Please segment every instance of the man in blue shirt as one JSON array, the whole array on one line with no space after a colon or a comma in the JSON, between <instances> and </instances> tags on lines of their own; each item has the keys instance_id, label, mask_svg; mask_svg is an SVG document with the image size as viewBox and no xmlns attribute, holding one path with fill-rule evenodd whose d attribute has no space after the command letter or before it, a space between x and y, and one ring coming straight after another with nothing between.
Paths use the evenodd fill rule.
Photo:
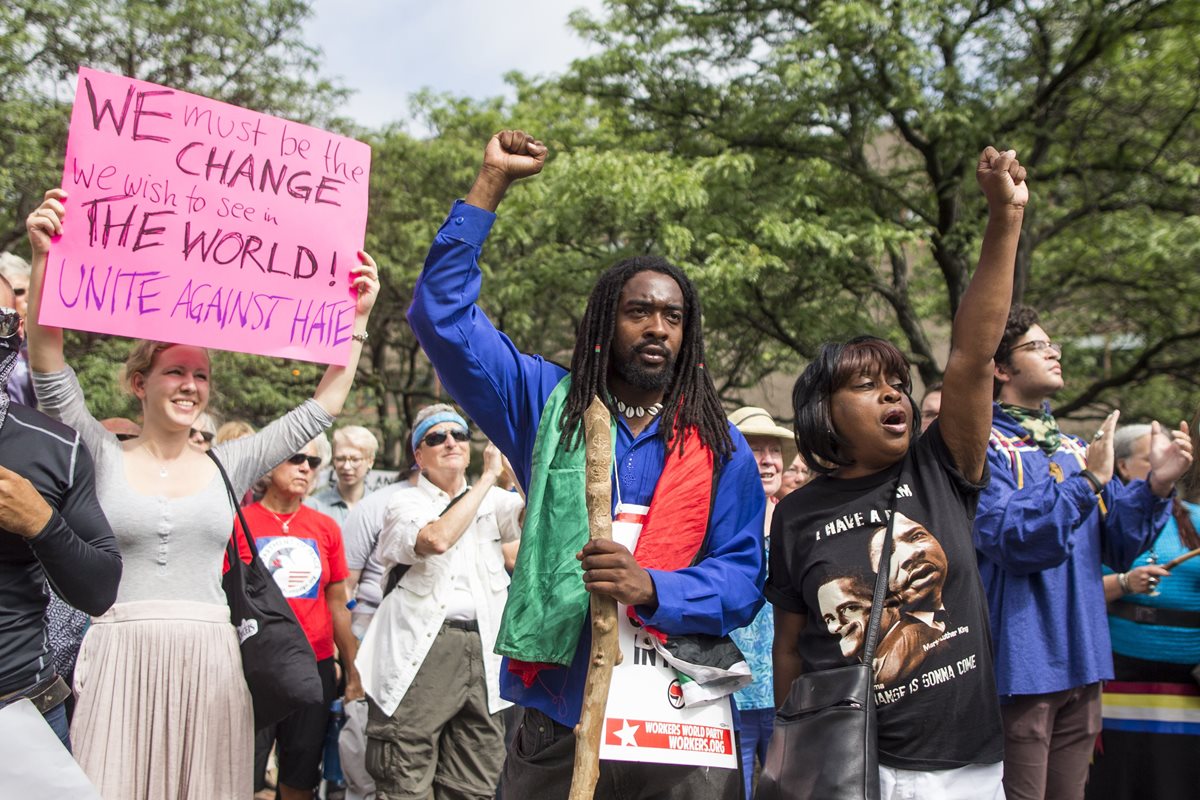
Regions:
<instances>
[{"instance_id":1,"label":"man in blue shirt","mask_svg":"<svg viewBox=\"0 0 1200 800\"><path fill-rule=\"evenodd\" d=\"M981 573L987 594L995 652L995 671L1005 729L1004 789L1008 800L1083 799L1091 750L1101 726L1100 682L1114 677L1100 563L1122 571L1148 546L1169 515L1167 498L1191 461L1191 444L1184 430L1155 436L1149 479L1124 485L1113 477L1113 437L1118 411L1105 421L1089 447L1059 430L1047 399L1063 387L1059 345L1049 340L1032 309L1021 305L1012 309L995 361L996 399L988 458L992 479L979 500L974 532Z\"/></svg>"},{"instance_id":2,"label":"man in blue shirt","mask_svg":"<svg viewBox=\"0 0 1200 800\"><path fill-rule=\"evenodd\" d=\"M714 454L715 481L706 538L693 566L672 570L644 569L627 549L613 542L588 542L580 556L586 590L608 595L636 610L644 623L670 637L697 634L724 636L751 621L760 606L764 567L761 546L764 500L757 466L744 439L727 421L703 364L699 303L688 278L662 259L642 258L619 263L600 278L581 323L571 369L572 390L564 409L564 431L578 425L586 390L606 399L616 419L613 499L627 505L650 506L668 458L668 440L689 430ZM409 322L448 391L507 457L527 490L534 472L534 449L545 406L569 371L540 357L521 354L476 305L482 277L477 261L502 196L513 181L539 173L548 151L525 133L504 130L488 142L481 171L465 201L457 202L433 243L409 311ZM570 666L539 671L529 685L507 667L502 676L501 695L523 707L522 724L510 747L500 788L506 798L565 798L570 784L574 746L573 727L579 721L590 640L589 626L584 623ZM738 798L742 792L738 771L604 761L595 797L662 798Z\"/></svg>"}]
</instances>

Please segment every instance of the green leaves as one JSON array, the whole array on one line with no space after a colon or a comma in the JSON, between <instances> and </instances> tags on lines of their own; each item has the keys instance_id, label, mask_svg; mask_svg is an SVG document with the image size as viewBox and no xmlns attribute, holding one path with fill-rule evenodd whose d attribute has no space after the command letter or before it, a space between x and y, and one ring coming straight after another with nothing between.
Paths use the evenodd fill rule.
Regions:
<instances>
[{"instance_id":1,"label":"green leaves","mask_svg":"<svg viewBox=\"0 0 1200 800\"><path fill-rule=\"evenodd\" d=\"M719 288L722 308L737 314L716 324L759 331L802 358L813 342L867 331L902 336L926 381L940 373L929 336L945 328L966 287L983 228L983 205L972 176L978 151L986 144L1016 148L1030 171L1033 194L1018 262L1018 295L1046 309L1048 328L1079 337L1098 332L1125 333L1125 346L1067 364L1071 389L1060 401L1064 410L1088 415L1088 404L1115 405L1139 395L1141 383L1167 373L1196 397L1194 328L1200 308L1173 289L1193 285L1196 263L1184 240L1163 233L1197 218L1199 55L1193 35L1200 13L1196 0L1023 4L917 0L898 2L737 2L718 0L685 4L620 0L604 20L578 20L579 29L606 49L575 66L562 85L609 107L616 127L639 146L692 156L749 155L756 166L745 189L753 204L729 204L707 221L721 236L697 230L691 258ZM739 285L730 263L743 258L756 283ZM1163 296L1154 302L1146 297L1154 284Z\"/></svg>"},{"instance_id":2,"label":"green leaves","mask_svg":"<svg viewBox=\"0 0 1200 800\"><path fill-rule=\"evenodd\" d=\"M353 403L389 437L384 453L393 463L402 457L401 432L421 404L444 397L403 317L430 242L454 198L467 193L487 138L504 127L522 127L547 142L552 154L543 174L511 188L483 254L484 308L520 348L565 361L574 345L574 329L597 273L623 257L652 251L679 263L701 288L711 371L725 398L734 402L777 370L790 377L823 341L871 331L901 342L927 382L939 377L945 334L975 262L986 214L972 171L985 144L1016 148L1030 172L1032 196L1018 262L1018 297L1040 307L1051 335L1068 343L1061 411L1087 418L1119 404L1130 422L1151 415L1174 420L1200 401L1200 161L1199 0L1053 0L1032 4L951 1L610 0L601 15L574 14L575 28L602 48L557 78L538 80L512 73L515 102L419 93L411 104L416 137L401 127L357 132L373 149L368 245L383 269L383 288ZM318 48L299 34L309 4L296 0L174 0L163 2L15 0L0 11L0 245L24 250L23 217L59 178L68 111L63 83L81 62L178 86L243 105L346 131L353 123L336 118L341 89L320 76ZM309 392L318 368L223 355L217 381L222 406L267 419ZM126 408L124 398L105 388L119 346L95 337L72 337L90 395L105 409ZM219 374L227 368L253 378L225 384Z\"/></svg>"}]
</instances>

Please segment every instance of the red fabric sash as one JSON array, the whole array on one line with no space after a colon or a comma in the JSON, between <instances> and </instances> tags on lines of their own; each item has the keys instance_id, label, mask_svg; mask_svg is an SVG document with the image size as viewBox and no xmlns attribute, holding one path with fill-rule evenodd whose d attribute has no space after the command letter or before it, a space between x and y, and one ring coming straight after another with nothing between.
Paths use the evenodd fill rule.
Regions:
<instances>
[{"instance_id":1,"label":"red fabric sash","mask_svg":"<svg viewBox=\"0 0 1200 800\"><path fill-rule=\"evenodd\" d=\"M654 492L634 555L642 568L674 571L690 566L703 543L707 531L710 509L713 471L713 454L704 444L695 428L689 428L684 435L684 455L680 455L677 448L670 446L661 475Z\"/></svg>"}]
</instances>

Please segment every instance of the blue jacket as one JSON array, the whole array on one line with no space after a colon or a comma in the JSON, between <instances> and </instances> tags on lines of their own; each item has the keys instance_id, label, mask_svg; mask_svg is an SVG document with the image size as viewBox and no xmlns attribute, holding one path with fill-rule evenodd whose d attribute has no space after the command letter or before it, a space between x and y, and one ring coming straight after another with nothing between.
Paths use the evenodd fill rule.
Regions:
<instances>
[{"instance_id":1,"label":"blue jacket","mask_svg":"<svg viewBox=\"0 0 1200 800\"><path fill-rule=\"evenodd\" d=\"M1102 489L1102 506L1083 475L1086 447L1079 439L1063 434L1063 443L1052 458L1046 456L1019 423L994 404L992 433L988 455L992 479L980 498L974 528L975 544L988 602L995 652L996 682L1001 696L1051 693L1114 677L1102 581L1102 563L1123 571L1148 546L1169 515L1169 502L1154 495L1144 480L1124 485L1115 478Z\"/></svg>"},{"instance_id":2,"label":"blue jacket","mask_svg":"<svg viewBox=\"0 0 1200 800\"><path fill-rule=\"evenodd\" d=\"M447 391L509 459L521 484L528 487L533 447L542 410L566 369L539 356L523 355L475 304L483 281L477 258L496 216L459 200L435 238L414 292L407 319ZM706 557L694 566L672 572L650 571L658 598L658 610L644 622L666 633L723 635L750 622L763 603L761 588L766 574L761 543L765 503L757 465L741 433L730 425L735 451L722 467L713 504ZM501 696L520 705L537 708L562 724L572 727L578 722L590 643L590 625L585 624L573 664L566 669L542 671L531 688L505 669L501 677ZM614 458L619 481L614 494L626 503L649 505L667 454L655 420L635 438L622 420L618 423Z\"/></svg>"}]
</instances>

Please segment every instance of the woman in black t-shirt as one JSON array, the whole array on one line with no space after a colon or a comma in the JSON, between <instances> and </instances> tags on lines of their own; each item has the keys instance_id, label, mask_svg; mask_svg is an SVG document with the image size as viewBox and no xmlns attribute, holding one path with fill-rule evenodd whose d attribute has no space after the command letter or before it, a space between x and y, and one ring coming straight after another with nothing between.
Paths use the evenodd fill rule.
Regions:
<instances>
[{"instance_id":1,"label":"woman in black t-shirt","mask_svg":"<svg viewBox=\"0 0 1200 800\"><path fill-rule=\"evenodd\" d=\"M909 365L899 350L884 340L868 336L826 347L796 382L793 395L799 451L819 477L782 500L775 513L766 596L776 609L774 659L776 705L783 703L794 680L803 672L833 668L860 659L893 486L897 495L888 591L874 663L882 797L1001 798L1003 739L994 680L985 598L976 565L971 526L979 490L985 484L994 354L1002 335L1010 303L1016 249L1028 191L1015 153L986 148L976 173L990 210L979 265L956 314L944 381L944 403L939 420L919 439L919 412L910 395Z\"/></svg>"}]
</instances>

